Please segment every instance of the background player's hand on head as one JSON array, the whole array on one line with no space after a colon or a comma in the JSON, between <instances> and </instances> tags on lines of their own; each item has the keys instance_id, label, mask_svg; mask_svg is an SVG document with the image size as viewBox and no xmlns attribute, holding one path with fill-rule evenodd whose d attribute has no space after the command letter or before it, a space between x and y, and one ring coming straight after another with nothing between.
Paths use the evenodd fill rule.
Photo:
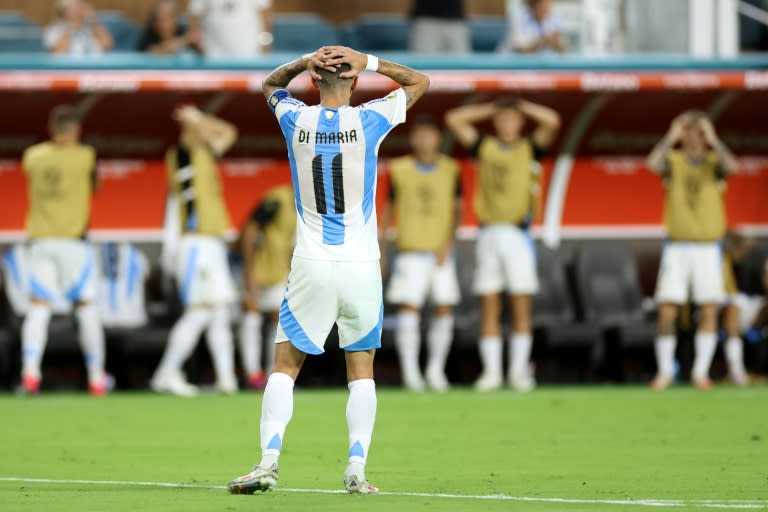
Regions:
<instances>
[{"instance_id":1,"label":"background player's hand on head","mask_svg":"<svg viewBox=\"0 0 768 512\"><path fill-rule=\"evenodd\" d=\"M193 124L198 122L205 116L197 107L190 105L179 106L173 113L173 118L177 121L181 123L188 124Z\"/></svg>"},{"instance_id":2,"label":"background player's hand on head","mask_svg":"<svg viewBox=\"0 0 768 512\"><path fill-rule=\"evenodd\" d=\"M717 135L714 126L712 122L709 118L705 117L701 117L698 121L698 127L702 130L704 137L708 144L713 145L717 140Z\"/></svg>"},{"instance_id":3,"label":"background player's hand on head","mask_svg":"<svg viewBox=\"0 0 768 512\"><path fill-rule=\"evenodd\" d=\"M689 115L686 113L684 113L679 115L673 119L668 132L668 136L674 143L680 140L683 134L683 132L686 126L690 121Z\"/></svg>"}]
</instances>

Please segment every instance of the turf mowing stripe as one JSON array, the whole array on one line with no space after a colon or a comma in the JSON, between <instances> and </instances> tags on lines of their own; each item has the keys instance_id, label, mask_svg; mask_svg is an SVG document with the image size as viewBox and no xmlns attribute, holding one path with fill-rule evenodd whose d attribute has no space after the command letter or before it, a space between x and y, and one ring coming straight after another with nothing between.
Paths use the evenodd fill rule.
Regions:
<instances>
[{"instance_id":1,"label":"turf mowing stripe","mask_svg":"<svg viewBox=\"0 0 768 512\"><path fill-rule=\"evenodd\" d=\"M691 506L719 509L740 509L763 510L768 509L768 501L732 500L688 500L654 499L622 500L615 499L595 500L572 498L554 498L515 496L497 494L493 495L466 495L439 493L398 492L382 492L378 495L388 496L434 498L449 499L505 501L571 504L618 505L640 506L664 508ZM45 484L75 484L130 486L147 487L205 489L224 490L227 486L220 486L163 482L107 480L63 479L27 478L21 477L0 477L0 482L36 483ZM346 494L345 490L312 489L278 488L276 492L320 494Z\"/></svg>"}]
</instances>

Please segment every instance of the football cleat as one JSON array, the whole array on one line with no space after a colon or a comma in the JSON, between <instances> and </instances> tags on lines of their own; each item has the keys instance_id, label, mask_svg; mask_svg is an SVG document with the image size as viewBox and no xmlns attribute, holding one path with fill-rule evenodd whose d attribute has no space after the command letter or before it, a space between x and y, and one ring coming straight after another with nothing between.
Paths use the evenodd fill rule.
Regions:
<instances>
[{"instance_id":1,"label":"football cleat","mask_svg":"<svg viewBox=\"0 0 768 512\"><path fill-rule=\"evenodd\" d=\"M178 396L191 397L196 396L199 392L197 387L187 382L183 376L178 372L168 372L154 375L150 383L151 389L157 392L164 393L170 393Z\"/></svg>"},{"instance_id":2,"label":"football cleat","mask_svg":"<svg viewBox=\"0 0 768 512\"><path fill-rule=\"evenodd\" d=\"M503 380L501 375L489 373L483 373L474 384L474 390L481 392L488 392L495 391L501 388L503 384Z\"/></svg>"},{"instance_id":3,"label":"football cleat","mask_svg":"<svg viewBox=\"0 0 768 512\"><path fill-rule=\"evenodd\" d=\"M216 389L221 393L227 395L233 395L237 394L238 390L237 380L234 374L230 374L232 375L227 375L221 378L217 379L216 384Z\"/></svg>"},{"instance_id":4,"label":"football cleat","mask_svg":"<svg viewBox=\"0 0 768 512\"><path fill-rule=\"evenodd\" d=\"M735 386L744 387L748 386L750 382L749 377L746 372L732 372L728 375L731 381Z\"/></svg>"},{"instance_id":5,"label":"football cleat","mask_svg":"<svg viewBox=\"0 0 768 512\"><path fill-rule=\"evenodd\" d=\"M381 491L379 488L372 485L364 478L360 478L356 475L347 475L344 480L344 485L347 492L351 494L377 494Z\"/></svg>"},{"instance_id":6,"label":"football cleat","mask_svg":"<svg viewBox=\"0 0 768 512\"><path fill-rule=\"evenodd\" d=\"M434 391L442 392L447 391L450 387L449 382L442 369L435 367L428 367L425 373L426 384Z\"/></svg>"},{"instance_id":7,"label":"football cleat","mask_svg":"<svg viewBox=\"0 0 768 512\"><path fill-rule=\"evenodd\" d=\"M652 390L657 391L662 391L668 388L672 385L674 378L670 376L659 374L651 381L650 386Z\"/></svg>"},{"instance_id":8,"label":"football cleat","mask_svg":"<svg viewBox=\"0 0 768 512\"><path fill-rule=\"evenodd\" d=\"M714 386L714 382L710 378L706 377L702 378L693 378L692 381L693 384L697 389L705 391L712 389Z\"/></svg>"},{"instance_id":9,"label":"football cleat","mask_svg":"<svg viewBox=\"0 0 768 512\"><path fill-rule=\"evenodd\" d=\"M257 491L265 492L270 491L277 486L279 469L277 464L274 464L269 467L263 467L259 465L254 466L253 471L229 482L227 487L230 494L252 494Z\"/></svg>"},{"instance_id":10,"label":"football cleat","mask_svg":"<svg viewBox=\"0 0 768 512\"><path fill-rule=\"evenodd\" d=\"M23 394L30 395L35 395L39 394L41 379L33 375L23 375L22 378L21 385L20 389Z\"/></svg>"},{"instance_id":11,"label":"football cleat","mask_svg":"<svg viewBox=\"0 0 768 512\"><path fill-rule=\"evenodd\" d=\"M536 387L536 380L528 373L516 376L510 376L509 383L510 387L519 392L528 392L533 391Z\"/></svg>"},{"instance_id":12,"label":"football cleat","mask_svg":"<svg viewBox=\"0 0 768 512\"><path fill-rule=\"evenodd\" d=\"M425 390L425 383L421 375L417 373L411 375L404 373L402 376L403 385L407 390L417 392L421 392Z\"/></svg>"},{"instance_id":13,"label":"football cleat","mask_svg":"<svg viewBox=\"0 0 768 512\"><path fill-rule=\"evenodd\" d=\"M247 387L251 389L259 390L263 390L266 385L266 374L262 371L258 371L260 372L255 372L247 376Z\"/></svg>"},{"instance_id":14,"label":"football cleat","mask_svg":"<svg viewBox=\"0 0 768 512\"><path fill-rule=\"evenodd\" d=\"M94 381L89 382L88 389L90 395L96 397L101 397L107 395L114 387L114 379L109 373L104 373L101 379Z\"/></svg>"}]
</instances>

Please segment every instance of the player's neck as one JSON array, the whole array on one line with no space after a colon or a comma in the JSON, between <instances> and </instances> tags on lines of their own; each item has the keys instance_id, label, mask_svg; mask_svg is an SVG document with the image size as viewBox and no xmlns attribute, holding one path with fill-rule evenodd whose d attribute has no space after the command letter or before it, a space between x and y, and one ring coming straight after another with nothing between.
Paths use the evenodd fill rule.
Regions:
<instances>
[{"instance_id":1,"label":"player's neck","mask_svg":"<svg viewBox=\"0 0 768 512\"><path fill-rule=\"evenodd\" d=\"M705 148L701 147L683 147L683 150L687 158L692 161L697 161L703 158L705 154Z\"/></svg>"},{"instance_id":2,"label":"player's neck","mask_svg":"<svg viewBox=\"0 0 768 512\"><path fill-rule=\"evenodd\" d=\"M414 157L417 163L421 165L434 165L437 161L439 154L435 152L424 153L414 152Z\"/></svg>"},{"instance_id":3,"label":"player's neck","mask_svg":"<svg viewBox=\"0 0 768 512\"><path fill-rule=\"evenodd\" d=\"M338 91L334 90L322 91L320 93L321 105L326 108L335 109L345 105L349 105L351 94L349 91Z\"/></svg>"},{"instance_id":4,"label":"player's neck","mask_svg":"<svg viewBox=\"0 0 768 512\"><path fill-rule=\"evenodd\" d=\"M66 135L62 135L58 136L54 135L51 140L55 144L61 146L73 146L78 144L78 140L75 138Z\"/></svg>"}]
</instances>

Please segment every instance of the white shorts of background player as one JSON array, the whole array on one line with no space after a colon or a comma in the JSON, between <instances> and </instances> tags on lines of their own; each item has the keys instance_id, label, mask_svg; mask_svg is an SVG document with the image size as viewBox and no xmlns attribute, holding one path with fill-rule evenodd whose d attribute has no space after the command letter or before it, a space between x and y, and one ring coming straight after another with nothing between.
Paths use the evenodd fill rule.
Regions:
<instances>
[{"instance_id":1,"label":"white shorts of background player","mask_svg":"<svg viewBox=\"0 0 768 512\"><path fill-rule=\"evenodd\" d=\"M724 283L722 249L719 242L670 242L665 243L663 250L657 283L655 298L658 303L684 304L690 300L697 304L722 304L726 298Z\"/></svg>"},{"instance_id":2,"label":"white shorts of background player","mask_svg":"<svg viewBox=\"0 0 768 512\"><path fill-rule=\"evenodd\" d=\"M50 303L63 296L71 303L95 301L97 293L97 269L93 247L85 240L58 238L49 238L34 241L30 243L26 253L29 273L29 291L32 298L44 300Z\"/></svg>"},{"instance_id":3,"label":"white shorts of background player","mask_svg":"<svg viewBox=\"0 0 768 512\"><path fill-rule=\"evenodd\" d=\"M236 294L228 262L226 243L217 237L202 235L182 235L176 270L176 277L180 295L184 306L197 305L229 304L235 301Z\"/></svg>"},{"instance_id":4,"label":"white shorts of background player","mask_svg":"<svg viewBox=\"0 0 768 512\"><path fill-rule=\"evenodd\" d=\"M387 301L394 304L400 304L420 308L424 305L428 298L436 305L456 305L460 299L460 291L457 276L455 260L450 256L441 266L437 265L435 253L425 252L402 252L397 254L387 292Z\"/></svg>"},{"instance_id":5,"label":"white shorts of background player","mask_svg":"<svg viewBox=\"0 0 768 512\"><path fill-rule=\"evenodd\" d=\"M539 283L536 268L536 255L534 242L529 232L513 225L502 224L481 227L478 232L476 247L476 267L473 290L478 295L484 295L505 292L511 295L535 295L539 289Z\"/></svg>"}]
</instances>

